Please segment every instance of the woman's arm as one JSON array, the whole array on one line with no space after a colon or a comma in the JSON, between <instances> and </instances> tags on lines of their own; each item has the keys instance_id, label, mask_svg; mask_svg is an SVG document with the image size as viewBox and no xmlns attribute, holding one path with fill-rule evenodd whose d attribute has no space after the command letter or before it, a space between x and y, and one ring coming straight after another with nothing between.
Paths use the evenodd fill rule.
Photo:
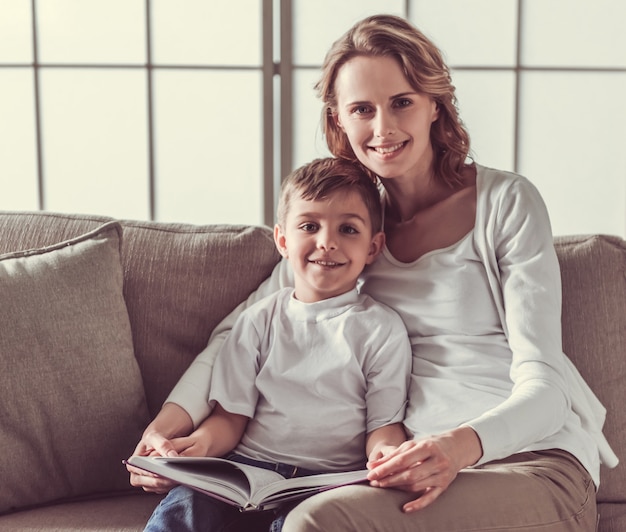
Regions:
<instances>
[{"instance_id":1,"label":"woman's arm","mask_svg":"<svg viewBox=\"0 0 626 532\"><path fill-rule=\"evenodd\" d=\"M526 178L516 177L506 181L506 186L498 187L490 213L486 213L487 223L480 229L486 233L486 253L485 261L495 302L500 312L502 325L512 354L510 373L512 388L510 396L499 405L467 423L479 434L483 448L481 463L506 457L557 432L565 422L570 405L561 340L561 291L560 270L554 247L549 218L544 202L536 188Z\"/></svg>"}]
</instances>

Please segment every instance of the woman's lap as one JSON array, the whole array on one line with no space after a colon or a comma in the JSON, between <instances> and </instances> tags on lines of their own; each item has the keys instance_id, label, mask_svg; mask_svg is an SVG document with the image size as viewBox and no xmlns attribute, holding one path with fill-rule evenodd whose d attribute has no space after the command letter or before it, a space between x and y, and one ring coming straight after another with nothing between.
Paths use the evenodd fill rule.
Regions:
<instances>
[{"instance_id":1,"label":"woman's lap","mask_svg":"<svg viewBox=\"0 0 626 532\"><path fill-rule=\"evenodd\" d=\"M479 468L462 471L451 485L433 504L417 512L406 514L401 511L402 506L416 495L397 490L372 488L364 485L349 486L326 492L307 499L288 515L282 532L331 532L335 531L378 532L453 532L482 530L564 531L594 532L596 525L595 489L589 475L570 454L558 450L519 454L505 460L489 463Z\"/></svg>"}]
</instances>

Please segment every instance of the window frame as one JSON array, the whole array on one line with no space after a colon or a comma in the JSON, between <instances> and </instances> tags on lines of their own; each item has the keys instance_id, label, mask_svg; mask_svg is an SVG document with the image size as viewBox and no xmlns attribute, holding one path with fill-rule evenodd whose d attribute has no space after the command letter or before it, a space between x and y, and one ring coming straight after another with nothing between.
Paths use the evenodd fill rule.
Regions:
<instances>
[{"instance_id":1,"label":"window frame","mask_svg":"<svg viewBox=\"0 0 626 532\"><path fill-rule=\"evenodd\" d=\"M0 69L28 69L32 71L34 98L37 186L37 203L39 210L46 210L45 183L46 178L42 147L45 140L42 133L40 76L42 69L141 69L145 71L147 86L146 102L147 108L148 184L147 189L149 220L158 220L154 135L154 96L153 75L157 69L253 70L262 72L262 130L260 139L263 165L262 175L261 224L273 225L278 191L282 178L294 168L294 74L300 70L319 70L321 65L293 63L293 0L262 0L261 30L262 40L261 66L219 65L174 65L154 64L152 54L151 0L145 0L146 62L138 64L58 64L41 62L39 55L39 37L37 27L37 0L30 0L33 56L33 63L0 63ZM517 172L520 166L520 118L522 114L522 79L525 73L534 72L621 73L626 73L626 67L614 67L527 66L522 63L524 30L524 0L516 0L517 20L515 42L515 64L511 66L496 66L476 65L470 66L450 65L451 73L465 71L482 72L499 71L512 73L514 77L513 160L511 170ZM404 0L404 16L411 21L412 9L418 0Z\"/></svg>"}]
</instances>

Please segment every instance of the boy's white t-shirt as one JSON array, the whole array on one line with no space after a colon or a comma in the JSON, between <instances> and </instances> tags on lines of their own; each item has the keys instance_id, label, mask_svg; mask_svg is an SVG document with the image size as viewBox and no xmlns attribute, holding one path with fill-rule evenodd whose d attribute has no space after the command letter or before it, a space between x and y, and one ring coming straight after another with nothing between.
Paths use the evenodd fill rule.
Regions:
<instances>
[{"instance_id":1,"label":"boy's white t-shirt","mask_svg":"<svg viewBox=\"0 0 626 532\"><path fill-rule=\"evenodd\" d=\"M216 358L210 389L209 403L219 402L225 410L251 418L236 453L258 460L287 463L312 470L333 471L361 468L365 466L365 439L367 432L404 419L411 365L411 348L403 322L393 310L354 290L342 295L315 303L304 303L295 299L293 288L286 288L259 301L241 314Z\"/></svg>"}]
</instances>

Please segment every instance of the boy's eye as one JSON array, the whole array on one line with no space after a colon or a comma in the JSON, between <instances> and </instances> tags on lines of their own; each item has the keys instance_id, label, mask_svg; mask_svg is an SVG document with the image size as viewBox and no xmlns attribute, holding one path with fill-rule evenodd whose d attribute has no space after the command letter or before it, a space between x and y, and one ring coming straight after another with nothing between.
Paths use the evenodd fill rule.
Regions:
<instances>
[{"instance_id":1,"label":"boy's eye","mask_svg":"<svg viewBox=\"0 0 626 532\"><path fill-rule=\"evenodd\" d=\"M346 234L350 234L350 235L354 234L358 234L359 232L355 227L351 226L342 226L341 231L342 232Z\"/></svg>"},{"instance_id":2,"label":"boy's eye","mask_svg":"<svg viewBox=\"0 0 626 532\"><path fill-rule=\"evenodd\" d=\"M300 225L299 227L302 231L309 232L313 232L318 229L317 228L317 224L311 222L307 222Z\"/></svg>"}]
</instances>

